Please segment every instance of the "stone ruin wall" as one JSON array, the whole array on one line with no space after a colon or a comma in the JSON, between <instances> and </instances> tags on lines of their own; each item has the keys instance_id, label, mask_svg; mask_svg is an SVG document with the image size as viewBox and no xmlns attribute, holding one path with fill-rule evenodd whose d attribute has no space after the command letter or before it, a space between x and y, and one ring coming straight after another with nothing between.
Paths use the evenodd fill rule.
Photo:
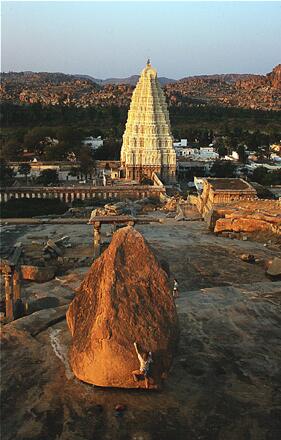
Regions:
<instances>
[{"instance_id":1,"label":"stone ruin wall","mask_svg":"<svg viewBox=\"0 0 281 440\"><path fill-rule=\"evenodd\" d=\"M22 198L58 199L67 203L71 203L75 200L90 200L94 199L99 200L107 200L109 199L124 200L128 198L134 200L148 197L159 198L161 194L165 193L165 187L158 185L156 180L154 179L155 186L143 185L128 185L121 187L110 186L106 187L58 187L33 187L13 188L15 187L0 188L0 202L6 202L13 198L17 199Z\"/></svg>"},{"instance_id":2,"label":"stone ruin wall","mask_svg":"<svg viewBox=\"0 0 281 440\"><path fill-rule=\"evenodd\" d=\"M208 219L211 212L215 209L216 205L226 205L235 201L242 200L252 200L257 198L256 191L249 184L249 188L241 190L237 189L215 189L210 182L206 179L204 182L203 190L201 195L198 195L197 200L193 200L204 219Z\"/></svg>"},{"instance_id":3,"label":"stone ruin wall","mask_svg":"<svg viewBox=\"0 0 281 440\"><path fill-rule=\"evenodd\" d=\"M243 189L215 189L209 181L205 180L202 194L197 196L189 196L189 202L195 205L210 229L216 233L229 232L245 232L249 233L256 232L262 232L271 233L275 235L281 235L281 206L280 201L274 200L258 199L255 189L250 187Z\"/></svg>"},{"instance_id":4,"label":"stone ruin wall","mask_svg":"<svg viewBox=\"0 0 281 440\"><path fill-rule=\"evenodd\" d=\"M256 232L265 232L280 236L281 234L281 203L277 200L258 199L255 190L249 186L249 188L241 190L229 189L216 189L206 180L204 184L202 195L188 197L190 202L195 205L210 229L216 233L229 232L245 232L249 233Z\"/></svg>"}]
</instances>

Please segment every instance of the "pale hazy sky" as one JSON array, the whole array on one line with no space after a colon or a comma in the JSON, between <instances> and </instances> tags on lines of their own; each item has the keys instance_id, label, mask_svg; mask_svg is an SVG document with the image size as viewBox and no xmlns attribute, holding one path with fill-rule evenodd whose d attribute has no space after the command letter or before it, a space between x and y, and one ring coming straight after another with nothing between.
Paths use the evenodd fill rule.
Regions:
<instances>
[{"instance_id":1,"label":"pale hazy sky","mask_svg":"<svg viewBox=\"0 0 281 440\"><path fill-rule=\"evenodd\" d=\"M89 2L2 2L2 71L21 71L25 70L88 74L97 78L120 77L138 74L149 56L160 77L178 78L196 74L231 73L267 73L277 64L281 63L281 2Z\"/></svg>"}]
</instances>

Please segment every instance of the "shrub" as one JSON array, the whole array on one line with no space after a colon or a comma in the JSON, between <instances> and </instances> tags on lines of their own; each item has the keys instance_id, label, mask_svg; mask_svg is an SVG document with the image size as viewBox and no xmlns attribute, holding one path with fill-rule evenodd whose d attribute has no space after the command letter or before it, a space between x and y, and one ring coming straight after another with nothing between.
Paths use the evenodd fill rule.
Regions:
<instances>
[{"instance_id":1,"label":"shrub","mask_svg":"<svg viewBox=\"0 0 281 440\"><path fill-rule=\"evenodd\" d=\"M36 199L22 198L20 199L11 199L6 202L2 202L0 205L0 214L1 218L18 218L25 217L30 218L30 217L46 215L57 214L62 214L67 211L68 207L67 204L57 199Z\"/></svg>"}]
</instances>

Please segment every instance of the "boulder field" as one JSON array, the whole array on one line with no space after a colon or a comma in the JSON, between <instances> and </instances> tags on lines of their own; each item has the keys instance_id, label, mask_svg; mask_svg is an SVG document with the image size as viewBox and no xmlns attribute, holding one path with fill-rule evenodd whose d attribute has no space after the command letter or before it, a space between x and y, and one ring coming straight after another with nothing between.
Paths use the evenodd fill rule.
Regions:
<instances>
[{"instance_id":1,"label":"boulder field","mask_svg":"<svg viewBox=\"0 0 281 440\"><path fill-rule=\"evenodd\" d=\"M170 369L178 338L178 321L176 309L168 281L168 277L142 235L132 227L128 226L118 230L114 235L110 245L97 260L95 260L79 289L67 312L67 321L72 337L72 343L69 354L70 364L76 377L85 382L105 387L132 388L145 388L144 380L135 382L132 373L140 367L133 343L137 342L140 353L152 351L152 376L150 380L151 388L160 387L162 380L166 376Z\"/></svg>"}]
</instances>

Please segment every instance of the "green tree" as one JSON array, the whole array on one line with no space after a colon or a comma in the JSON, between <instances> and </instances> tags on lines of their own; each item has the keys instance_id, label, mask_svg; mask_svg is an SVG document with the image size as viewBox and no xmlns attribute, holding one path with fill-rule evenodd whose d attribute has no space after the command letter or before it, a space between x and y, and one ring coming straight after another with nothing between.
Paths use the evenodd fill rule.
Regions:
<instances>
[{"instance_id":1,"label":"green tree","mask_svg":"<svg viewBox=\"0 0 281 440\"><path fill-rule=\"evenodd\" d=\"M18 168L18 173L21 174L25 175L26 182L26 184L28 179L27 178L28 174L30 174L31 169L31 165L28 163L21 163Z\"/></svg>"},{"instance_id":2,"label":"green tree","mask_svg":"<svg viewBox=\"0 0 281 440\"><path fill-rule=\"evenodd\" d=\"M103 146L94 151L93 156L96 160L119 160L120 156L121 147L121 143L112 139L107 139L109 140L105 141Z\"/></svg>"},{"instance_id":3,"label":"green tree","mask_svg":"<svg viewBox=\"0 0 281 440\"><path fill-rule=\"evenodd\" d=\"M239 146L238 144L237 152L239 156L239 161L243 163L246 163L247 161L247 156L246 151L244 146L240 144Z\"/></svg>"},{"instance_id":4,"label":"green tree","mask_svg":"<svg viewBox=\"0 0 281 440\"><path fill-rule=\"evenodd\" d=\"M79 177L81 173L80 167L75 167L73 166L70 171L69 174L70 176L75 177Z\"/></svg>"},{"instance_id":5,"label":"green tree","mask_svg":"<svg viewBox=\"0 0 281 440\"><path fill-rule=\"evenodd\" d=\"M9 186L11 186L14 182L15 173L12 168L8 165L4 159L0 158L0 186L4 187Z\"/></svg>"},{"instance_id":6,"label":"green tree","mask_svg":"<svg viewBox=\"0 0 281 440\"><path fill-rule=\"evenodd\" d=\"M254 170L252 175L251 180L259 183L266 186L273 185L280 185L281 183L281 170L271 171L269 171L266 167L260 166Z\"/></svg>"},{"instance_id":7,"label":"green tree","mask_svg":"<svg viewBox=\"0 0 281 440\"><path fill-rule=\"evenodd\" d=\"M45 159L50 161L57 160L66 160L67 158L68 153L72 152L74 150L73 145L72 145L65 141L62 141L55 145L48 145L45 149L45 151L44 155Z\"/></svg>"},{"instance_id":8,"label":"green tree","mask_svg":"<svg viewBox=\"0 0 281 440\"><path fill-rule=\"evenodd\" d=\"M0 157L8 161L16 161L20 155L21 151L21 147L19 143L16 139L12 138L8 140L1 140L0 153Z\"/></svg>"},{"instance_id":9,"label":"green tree","mask_svg":"<svg viewBox=\"0 0 281 440\"><path fill-rule=\"evenodd\" d=\"M54 135L54 129L51 127L41 126L43 127L35 127L31 129L25 134L24 139L24 145L28 150L33 151L39 154L43 154L45 148L45 144L44 141L46 137L51 137L51 139Z\"/></svg>"},{"instance_id":10,"label":"green tree","mask_svg":"<svg viewBox=\"0 0 281 440\"><path fill-rule=\"evenodd\" d=\"M91 149L87 147L82 147L79 154L80 172L87 179L89 175L91 176L95 168L95 161L92 154Z\"/></svg>"},{"instance_id":11,"label":"green tree","mask_svg":"<svg viewBox=\"0 0 281 440\"><path fill-rule=\"evenodd\" d=\"M227 152L227 148L223 145L220 145L217 149L217 151L220 157L222 157L226 156L228 151Z\"/></svg>"},{"instance_id":12,"label":"green tree","mask_svg":"<svg viewBox=\"0 0 281 440\"><path fill-rule=\"evenodd\" d=\"M80 145L83 138L83 134L82 130L76 128L64 126L65 127L60 127L56 129L55 134L58 140L69 144L72 144L72 149L74 145Z\"/></svg>"},{"instance_id":13,"label":"green tree","mask_svg":"<svg viewBox=\"0 0 281 440\"><path fill-rule=\"evenodd\" d=\"M36 184L37 183L41 185L46 186L50 184L55 184L59 182L59 178L58 173L56 170L52 169L48 169L41 171L41 172L39 176L36 180Z\"/></svg>"},{"instance_id":14,"label":"green tree","mask_svg":"<svg viewBox=\"0 0 281 440\"><path fill-rule=\"evenodd\" d=\"M230 161L222 161L218 160L216 161L215 161L211 168L210 172L212 176L220 178L229 178L234 177L235 167Z\"/></svg>"}]
</instances>

